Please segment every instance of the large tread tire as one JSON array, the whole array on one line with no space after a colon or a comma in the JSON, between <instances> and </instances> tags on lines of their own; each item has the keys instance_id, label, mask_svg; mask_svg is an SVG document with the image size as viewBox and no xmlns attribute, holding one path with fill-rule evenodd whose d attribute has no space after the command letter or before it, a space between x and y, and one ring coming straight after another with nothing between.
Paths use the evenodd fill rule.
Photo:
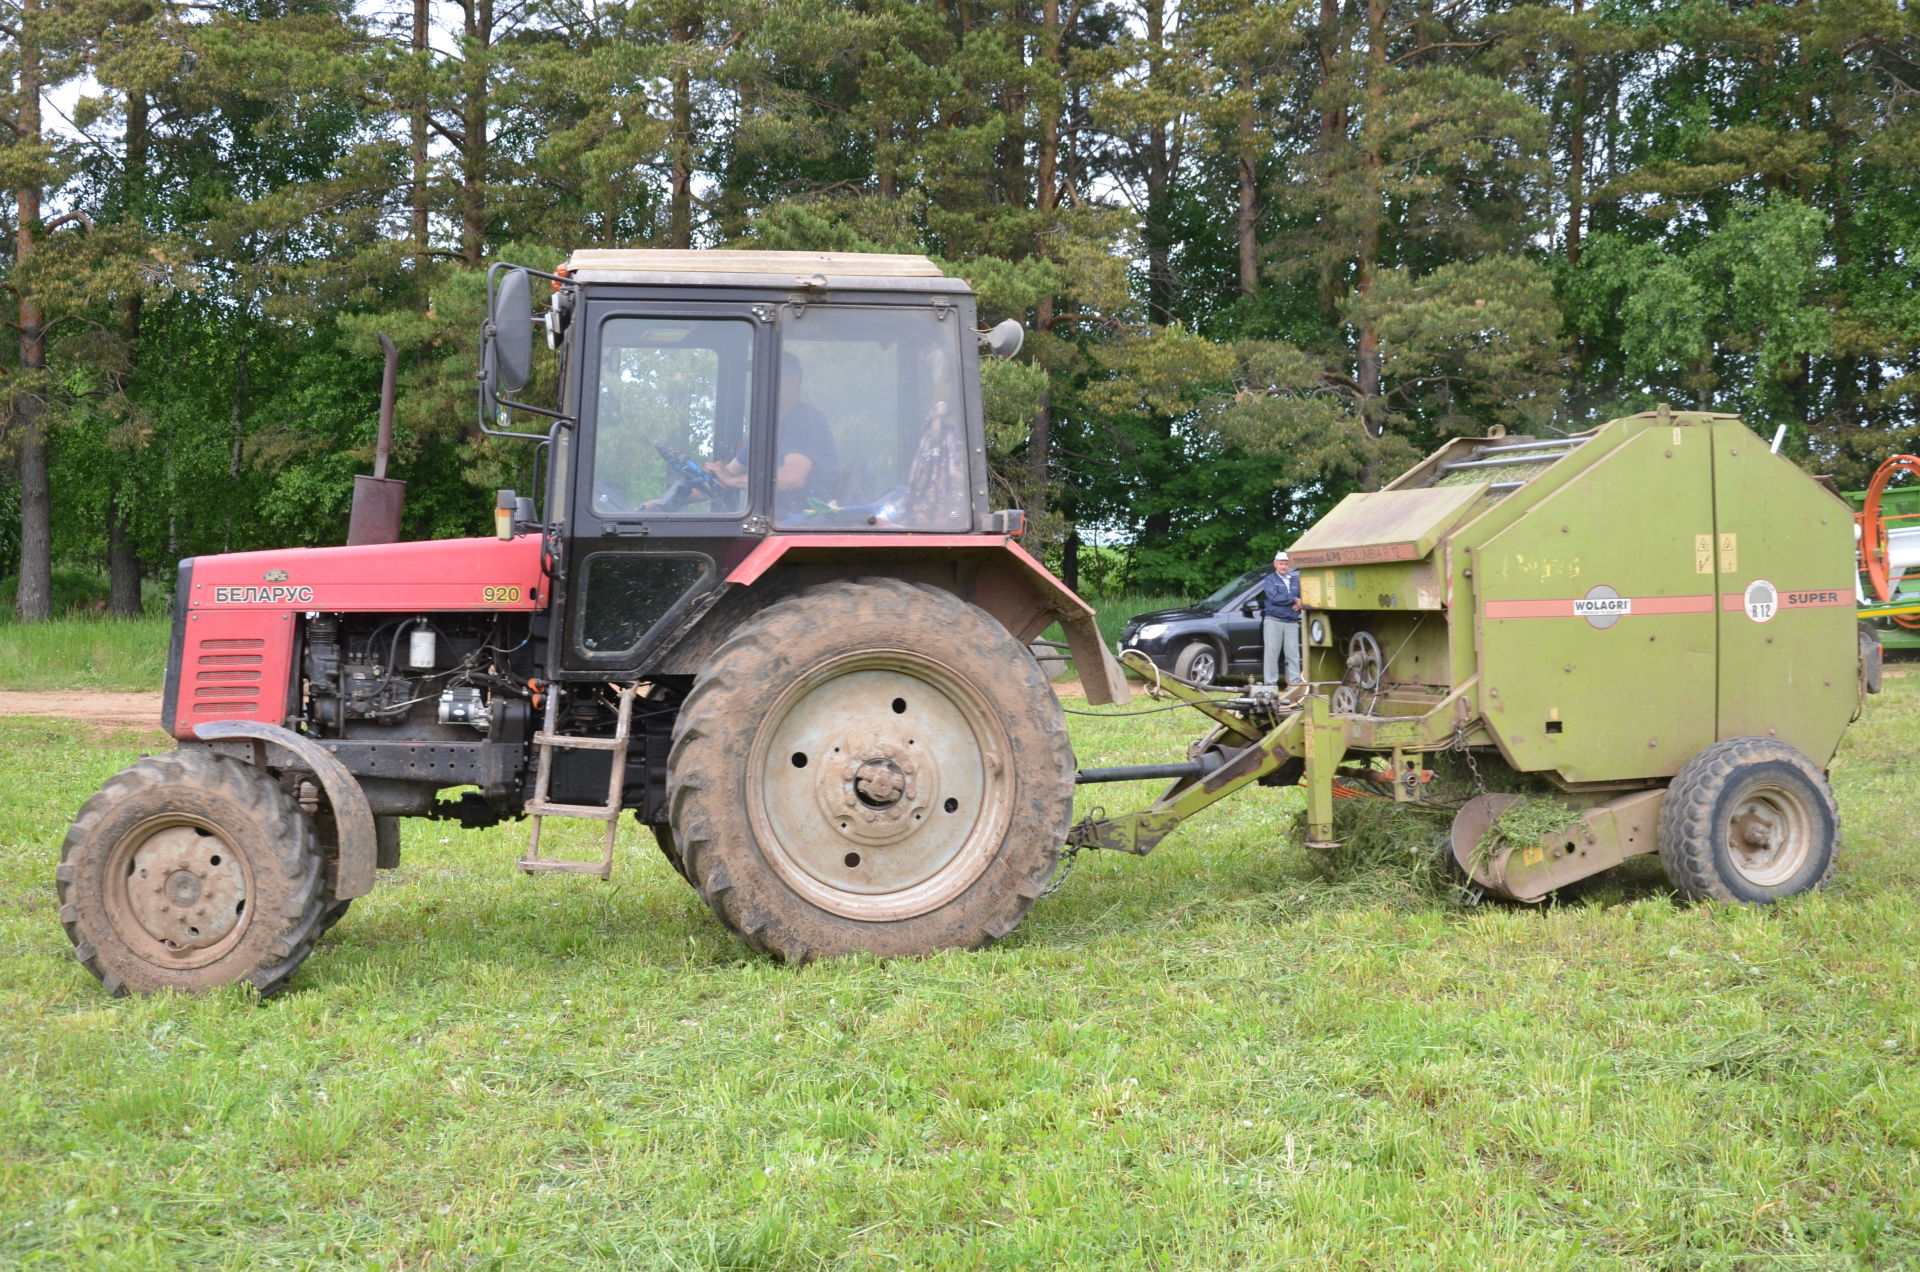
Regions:
<instances>
[{"instance_id":1,"label":"large tread tire","mask_svg":"<svg viewBox=\"0 0 1920 1272\"><path fill-rule=\"evenodd\" d=\"M773 604L737 629L705 667L677 716L667 783L674 832L689 879L721 920L750 947L794 963L863 951L888 958L984 946L1012 931L1049 883L1071 818L1074 762L1059 701L1030 653L986 613L942 590L886 578L827 583ZM897 836L886 845L849 836ZM901 791L881 771L894 763ZM811 727L812 744L793 741ZM811 770L799 760L811 744ZM884 806L864 802L877 789Z\"/></svg>"},{"instance_id":2,"label":"large tread tire","mask_svg":"<svg viewBox=\"0 0 1920 1272\"><path fill-rule=\"evenodd\" d=\"M239 760L209 751L183 750L142 759L112 777L81 809L68 831L56 877L59 916L80 961L115 996L164 990L195 992L244 980L265 997L279 991L308 956L332 906L314 822L266 773ZM145 924L152 922L185 924L191 906L237 894L230 917L223 903L211 923L229 926L218 939L198 948L171 948ZM185 889L179 915L160 915L133 882L142 860L167 861L168 881Z\"/></svg>"},{"instance_id":3,"label":"large tread tire","mask_svg":"<svg viewBox=\"0 0 1920 1272\"><path fill-rule=\"evenodd\" d=\"M691 883L684 860L676 841L672 825L668 823L651 823L640 823L651 833L664 859L679 876Z\"/></svg>"},{"instance_id":4,"label":"large tread tire","mask_svg":"<svg viewBox=\"0 0 1920 1272\"><path fill-rule=\"evenodd\" d=\"M1781 741L1761 737L1744 737L1720 741L1692 757L1674 778L1663 806L1659 828L1659 854L1671 884L1688 899L1763 905L1823 886L1830 877L1842 838L1837 806L1824 775L1806 756ZM1761 845L1751 838L1756 832L1769 842Z\"/></svg>"},{"instance_id":5,"label":"large tread tire","mask_svg":"<svg viewBox=\"0 0 1920 1272\"><path fill-rule=\"evenodd\" d=\"M347 899L331 901L322 914L316 935L323 935L344 919L352 903L352 898Z\"/></svg>"},{"instance_id":6,"label":"large tread tire","mask_svg":"<svg viewBox=\"0 0 1920 1272\"><path fill-rule=\"evenodd\" d=\"M1194 641L1183 648L1175 659L1174 675L1180 679L1202 687L1209 687L1219 680L1225 669L1224 660L1218 648L1209 641L1203 639Z\"/></svg>"}]
</instances>

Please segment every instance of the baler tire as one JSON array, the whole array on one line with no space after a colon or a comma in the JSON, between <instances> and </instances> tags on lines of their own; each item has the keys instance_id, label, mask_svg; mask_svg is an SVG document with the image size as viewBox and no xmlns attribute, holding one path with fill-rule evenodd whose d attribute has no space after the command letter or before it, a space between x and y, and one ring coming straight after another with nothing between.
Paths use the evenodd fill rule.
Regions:
<instances>
[{"instance_id":1,"label":"baler tire","mask_svg":"<svg viewBox=\"0 0 1920 1272\"><path fill-rule=\"evenodd\" d=\"M1832 872L1842 836L1837 805L1824 775L1805 755L1781 741L1761 737L1721 740L1692 757L1674 778L1663 805L1659 827L1659 854L1671 884L1685 898L1739 904L1766 904L1824 886ZM1748 838L1761 852L1736 842L1736 823L1747 818L1768 830L1768 839L1784 829L1783 857L1777 862L1768 857L1765 843Z\"/></svg>"},{"instance_id":2,"label":"baler tire","mask_svg":"<svg viewBox=\"0 0 1920 1272\"><path fill-rule=\"evenodd\" d=\"M1184 681L1203 687L1209 687L1217 682L1224 669L1221 656L1217 648L1209 641L1202 639L1193 641L1182 649L1176 659L1173 671L1175 676Z\"/></svg>"},{"instance_id":3,"label":"baler tire","mask_svg":"<svg viewBox=\"0 0 1920 1272\"><path fill-rule=\"evenodd\" d=\"M1075 766L1060 704L1038 663L998 621L946 591L892 578L830 582L772 604L736 629L701 671L676 720L667 777L672 823L689 879L721 920L750 947L793 963L863 951L882 957L916 956L945 948L979 948L1011 932L1050 882L1071 817Z\"/></svg>"},{"instance_id":4,"label":"baler tire","mask_svg":"<svg viewBox=\"0 0 1920 1272\"><path fill-rule=\"evenodd\" d=\"M310 953L331 904L315 822L265 771L212 751L184 750L143 758L111 778L81 807L67 833L56 877L59 917L81 963L115 996L168 989L195 992L245 980L264 998L280 990ZM230 923L219 935L182 949L175 936L200 936L199 927L181 927L194 917L216 928L229 923L224 898L238 891ZM152 884L159 901L136 894L135 876L143 854L168 875ZM211 894L209 906L187 910Z\"/></svg>"}]
</instances>

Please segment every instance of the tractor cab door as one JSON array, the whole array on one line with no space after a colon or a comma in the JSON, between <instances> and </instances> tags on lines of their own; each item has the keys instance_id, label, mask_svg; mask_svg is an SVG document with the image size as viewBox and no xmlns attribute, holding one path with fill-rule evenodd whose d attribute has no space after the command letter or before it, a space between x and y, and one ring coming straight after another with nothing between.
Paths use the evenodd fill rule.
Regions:
<instances>
[{"instance_id":1,"label":"tractor cab door","mask_svg":"<svg viewBox=\"0 0 1920 1272\"><path fill-rule=\"evenodd\" d=\"M564 507L564 584L557 592L552 665L557 676L618 678L644 674L650 653L722 580L731 564L751 546L751 517L764 517L766 445L759 422L770 379L771 309L764 305L691 302L671 304L592 298L577 321L578 424L555 450L552 506Z\"/></svg>"}]
</instances>

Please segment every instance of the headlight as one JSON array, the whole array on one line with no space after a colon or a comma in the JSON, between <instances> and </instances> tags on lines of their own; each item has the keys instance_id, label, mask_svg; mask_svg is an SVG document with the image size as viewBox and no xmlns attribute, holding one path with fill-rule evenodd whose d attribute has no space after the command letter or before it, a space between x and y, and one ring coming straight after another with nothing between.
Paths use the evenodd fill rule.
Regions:
<instances>
[{"instance_id":1,"label":"headlight","mask_svg":"<svg viewBox=\"0 0 1920 1272\"><path fill-rule=\"evenodd\" d=\"M1139 641L1155 641L1164 635L1168 629L1168 625L1163 623L1152 623L1140 627L1134 634L1134 640Z\"/></svg>"}]
</instances>

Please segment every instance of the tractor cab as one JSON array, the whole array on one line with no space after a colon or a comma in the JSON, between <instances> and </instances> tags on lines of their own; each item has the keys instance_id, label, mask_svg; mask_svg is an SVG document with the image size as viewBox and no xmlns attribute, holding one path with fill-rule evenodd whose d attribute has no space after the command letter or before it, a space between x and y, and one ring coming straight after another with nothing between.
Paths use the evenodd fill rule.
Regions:
<instances>
[{"instance_id":1,"label":"tractor cab","mask_svg":"<svg viewBox=\"0 0 1920 1272\"><path fill-rule=\"evenodd\" d=\"M555 275L545 329L559 356L559 403L552 416L545 504L547 529L559 542L553 670L559 677L640 674L651 655L711 604L726 577L771 536L832 536L847 546L902 535L962 535L999 531L1006 520L989 514L979 384L981 345L1005 356L1018 348L1018 324L979 336L971 289L919 256L637 250L577 252ZM517 349L496 348L486 360L486 428L505 433L497 413L531 409L513 399L530 367ZM525 273L502 269L491 292L490 345L518 338Z\"/></svg>"}]
</instances>

